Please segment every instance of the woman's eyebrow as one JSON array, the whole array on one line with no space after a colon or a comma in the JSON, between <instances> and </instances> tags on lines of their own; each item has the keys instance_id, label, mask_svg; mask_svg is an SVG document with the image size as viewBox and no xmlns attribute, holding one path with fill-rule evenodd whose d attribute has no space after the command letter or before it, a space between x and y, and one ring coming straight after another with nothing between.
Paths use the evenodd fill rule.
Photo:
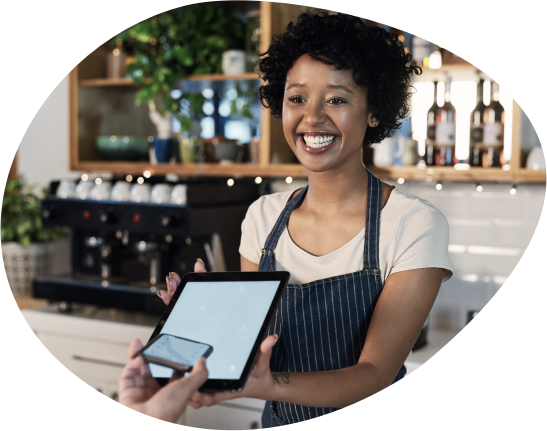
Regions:
<instances>
[{"instance_id":1,"label":"woman's eyebrow","mask_svg":"<svg viewBox=\"0 0 547 431\"><path fill-rule=\"evenodd\" d=\"M355 95L356 94L347 87L340 85L328 85L327 88L334 89L338 89L344 91L345 91L353 95Z\"/></svg>"},{"instance_id":2,"label":"woman's eyebrow","mask_svg":"<svg viewBox=\"0 0 547 431\"><path fill-rule=\"evenodd\" d=\"M333 85L328 85L327 88L332 89L336 89L344 91L349 93L353 95L355 95L356 94L347 87L342 85L337 85L331 84ZM305 87L305 85L300 83L294 83L296 84L292 84L287 87L286 87L285 91L287 91L293 88L301 88Z\"/></svg>"}]
</instances>

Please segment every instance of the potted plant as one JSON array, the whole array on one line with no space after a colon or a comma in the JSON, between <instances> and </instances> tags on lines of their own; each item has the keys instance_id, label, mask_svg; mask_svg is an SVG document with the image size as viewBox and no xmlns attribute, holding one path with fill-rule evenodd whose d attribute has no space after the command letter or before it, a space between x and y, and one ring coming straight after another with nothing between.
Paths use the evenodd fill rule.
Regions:
<instances>
[{"instance_id":1,"label":"potted plant","mask_svg":"<svg viewBox=\"0 0 547 431\"><path fill-rule=\"evenodd\" d=\"M120 40L122 49L134 57L135 61L128 65L126 76L130 78L139 89L135 100L136 105L148 103L150 119L157 127L157 135L153 141L158 161L164 161L170 153L169 148L173 146L172 120L175 116L181 123L180 133L189 130L192 126L192 116L201 110L204 100L201 94L184 94L178 87L181 80L190 75L218 73L222 72L222 55L227 50L244 47L245 28L233 9L223 5L196 4L171 10L138 23L113 38L113 43L120 47Z\"/></svg>"},{"instance_id":2,"label":"potted plant","mask_svg":"<svg viewBox=\"0 0 547 431\"><path fill-rule=\"evenodd\" d=\"M41 211L41 198L34 193L34 187L19 179L8 180L4 194L0 222L3 260L10 286L15 296L31 296L32 282L39 275L44 275L50 272L54 250L54 242L64 236L64 232L58 228L50 228L42 226ZM43 196L47 196L47 190L43 190Z\"/></svg>"}]
</instances>

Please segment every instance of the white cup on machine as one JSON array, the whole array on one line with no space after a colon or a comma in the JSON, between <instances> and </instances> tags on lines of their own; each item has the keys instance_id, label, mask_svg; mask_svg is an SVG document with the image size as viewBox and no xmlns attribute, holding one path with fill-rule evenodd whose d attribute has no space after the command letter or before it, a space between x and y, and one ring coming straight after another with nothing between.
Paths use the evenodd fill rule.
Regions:
<instances>
[{"instance_id":1,"label":"white cup on machine","mask_svg":"<svg viewBox=\"0 0 547 431\"><path fill-rule=\"evenodd\" d=\"M91 181L86 181L80 180L80 181L76 187L75 192L75 197L81 199L89 199L90 197L91 190L93 189L94 183Z\"/></svg>"},{"instance_id":2,"label":"white cup on machine","mask_svg":"<svg viewBox=\"0 0 547 431\"><path fill-rule=\"evenodd\" d=\"M143 202L149 202L151 197L150 188L150 184L137 184L132 185L131 192L131 201L138 203Z\"/></svg>"},{"instance_id":3,"label":"white cup on machine","mask_svg":"<svg viewBox=\"0 0 547 431\"><path fill-rule=\"evenodd\" d=\"M92 189L90 193L90 198L94 200L108 200L111 198L112 186L109 181L102 181L95 184Z\"/></svg>"},{"instance_id":4,"label":"white cup on machine","mask_svg":"<svg viewBox=\"0 0 547 431\"><path fill-rule=\"evenodd\" d=\"M76 189L76 183L73 181L65 179L61 179L56 191L56 196L63 199L71 198L75 197Z\"/></svg>"},{"instance_id":5,"label":"white cup on machine","mask_svg":"<svg viewBox=\"0 0 547 431\"><path fill-rule=\"evenodd\" d=\"M171 202L175 204L182 205L186 205L187 201L187 185L185 184L179 184L175 186L174 187L171 194Z\"/></svg>"},{"instance_id":6,"label":"white cup on machine","mask_svg":"<svg viewBox=\"0 0 547 431\"><path fill-rule=\"evenodd\" d=\"M151 193L151 201L158 204L170 202L171 194L171 188L168 184L160 183L153 186Z\"/></svg>"},{"instance_id":7,"label":"white cup on machine","mask_svg":"<svg viewBox=\"0 0 547 431\"><path fill-rule=\"evenodd\" d=\"M126 181L117 181L112 189L112 193L111 194L112 200L117 201L129 201L131 197L131 184Z\"/></svg>"}]
</instances>

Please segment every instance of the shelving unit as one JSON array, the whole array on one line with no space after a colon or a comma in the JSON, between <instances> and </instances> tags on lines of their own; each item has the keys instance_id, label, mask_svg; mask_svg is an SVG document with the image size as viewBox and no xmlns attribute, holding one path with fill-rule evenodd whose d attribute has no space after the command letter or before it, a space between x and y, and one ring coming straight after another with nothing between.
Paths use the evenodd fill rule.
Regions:
<instances>
[{"instance_id":1,"label":"shelving unit","mask_svg":"<svg viewBox=\"0 0 547 431\"><path fill-rule=\"evenodd\" d=\"M280 119L274 118L265 109L260 121L261 135L258 164L153 164L142 162L114 162L101 160L94 146L94 138L100 134L121 134L147 136L154 135L154 128L147 115L147 108L143 106L137 108L132 103L136 89L129 79L109 79L97 76L97 67L86 68L86 59L70 73L70 169L79 171L121 174L141 174L147 170L153 175L176 174L182 176L271 177L306 177L306 171L296 160L285 140ZM497 168L470 168L466 170L458 170L453 167L422 167L412 166L381 168L369 167L380 179L430 181L512 182L517 183L546 183L546 171L531 171L521 168L520 151L520 107L514 102L513 107L512 148L511 169L507 171ZM266 2L259 2L261 32L260 51L265 52L272 36L282 31L286 24L308 8L303 6ZM208 88L216 89L233 86L238 82L259 79L255 72L238 75L225 75L221 74L190 76L180 84L193 89ZM447 73L477 73L478 69L468 63L446 65L436 70L427 69L418 80L431 80L435 77ZM111 125L99 124L101 118L110 118ZM100 54L94 52L95 58Z\"/></svg>"}]
</instances>

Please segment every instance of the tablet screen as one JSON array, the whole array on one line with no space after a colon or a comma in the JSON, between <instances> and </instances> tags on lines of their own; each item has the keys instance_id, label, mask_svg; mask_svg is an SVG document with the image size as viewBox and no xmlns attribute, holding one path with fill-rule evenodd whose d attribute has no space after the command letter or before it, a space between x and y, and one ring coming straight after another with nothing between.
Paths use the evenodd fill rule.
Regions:
<instances>
[{"instance_id":1,"label":"tablet screen","mask_svg":"<svg viewBox=\"0 0 547 431\"><path fill-rule=\"evenodd\" d=\"M212 345L213 351L207 360L207 368L209 372L209 379L236 380L240 379L255 342L279 287L280 281L205 281L201 282L187 282L160 332ZM170 378L173 369L150 363L150 369L153 376L157 378L165 377Z\"/></svg>"}]
</instances>

